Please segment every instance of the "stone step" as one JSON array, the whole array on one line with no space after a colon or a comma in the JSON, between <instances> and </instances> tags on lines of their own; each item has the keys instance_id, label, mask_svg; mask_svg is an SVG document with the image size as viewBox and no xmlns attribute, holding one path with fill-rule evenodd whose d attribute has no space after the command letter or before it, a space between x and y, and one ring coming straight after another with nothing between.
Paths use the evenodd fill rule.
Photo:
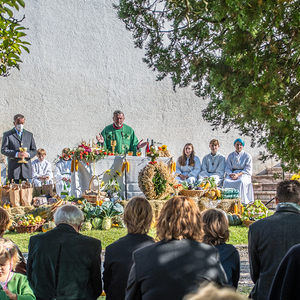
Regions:
<instances>
[{"instance_id":1,"label":"stone step","mask_svg":"<svg viewBox=\"0 0 300 300\"><path fill-rule=\"evenodd\" d=\"M259 191L276 191L277 185L278 184L273 182L271 183L253 183L253 188L254 192Z\"/></svg>"},{"instance_id":2,"label":"stone step","mask_svg":"<svg viewBox=\"0 0 300 300\"><path fill-rule=\"evenodd\" d=\"M266 201L270 200L274 197L276 196L276 191L255 191L254 194L254 199L262 200L266 200Z\"/></svg>"},{"instance_id":3,"label":"stone step","mask_svg":"<svg viewBox=\"0 0 300 300\"><path fill-rule=\"evenodd\" d=\"M253 176L252 177L252 182L255 183L277 183L283 180L281 179L283 178L275 179L274 179L273 175L255 175ZM288 179L287 177L286 179Z\"/></svg>"}]
</instances>

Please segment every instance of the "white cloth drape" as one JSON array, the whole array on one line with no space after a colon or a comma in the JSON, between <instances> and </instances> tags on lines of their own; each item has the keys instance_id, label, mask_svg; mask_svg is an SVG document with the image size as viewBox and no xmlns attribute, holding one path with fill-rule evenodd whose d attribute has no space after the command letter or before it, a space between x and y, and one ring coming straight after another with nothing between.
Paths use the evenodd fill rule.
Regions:
<instances>
[{"instance_id":1,"label":"white cloth drape","mask_svg":"<svg viewBox=\"0 0 300 300\"><path fill-rule=\"evenodd\" d=\"M55 187L56 185L56 193L60 196L61 196L61 192L66 189L69 193L70 196L71 194L71 183L70 185L71 177L71 160L65 161L66 160L62 160L56 164L54 175L56 182ZM62 180L64 177L68 179L68 181L66 182Z\"/></svg>"},{"instance_id":2,"label":"white cloth drape","mask_svg":"<svg viewBox=\"0 0 300 300\"><path fill-rule=\"evenodd\" d=\"M38 177L45 176L49 176L49 180L46 181L46 184L52 184L53 182L53 174L52 172L51 163L46 160L40 161L37 159L32 162L32 175L33 183L36 187L40 187L42 184L41 180L38 179Z\"/></svg>"},{"instance_id":3,"label":"white cloth drape","mask_svg":"<svg viewBox=\"0 0 300 300\"><path fill-rule=\"evenodd\" d=\"M244 151L239 153L235 152L230 153L226 161L226 165L225 169L226 175L224 182L223 188L233 188L239 190L240 194L241 202L247 204L250 202L254 201L253 187L251 180L253 164L251 155ZM232 180L229 176L229 174L234 173L238 173L240 172L244 173L236 180Z\"/></svg>"},{"instance_id":4,"label":"white cloth drape","mask_svg":"<svg viewBox=\"0 0 300 300\"><path fill-rule=\"evenodd\" d=\"M195 165L193 166L189 166L189 158L187 158L186 164L185 166L181 166L177 160L176 169L176 175L183 175L188 175L189 176L185 181L187 181L188 183L192 183L196 181L200 172L201 168L201 164L200 160L198 156L196 156L194 157ZM178 176L176 177L176 181L177 179L179 183L184 181Z\"/></svg>"},{"instance_id":5,"label":"white cloth drape","mask_svg":"<svg viewBox=\"0 0 300 300\"><path fill-rule=\"evenodd\" d=\"M215 155L209 154L204 157L202 162L201 171L199 175L199 179L203 179L206 177L214 177L216 183L222 182L224 178L226 161L225 156L224 156L218 152Z\"/></svg>"}]
</instances>

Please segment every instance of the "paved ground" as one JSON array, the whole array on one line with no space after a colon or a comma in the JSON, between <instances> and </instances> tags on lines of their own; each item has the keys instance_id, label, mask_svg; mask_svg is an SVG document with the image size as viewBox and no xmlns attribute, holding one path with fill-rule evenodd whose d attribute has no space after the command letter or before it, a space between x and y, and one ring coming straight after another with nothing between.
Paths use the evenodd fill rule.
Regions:
<instances>
[{"instance_id":1,"label":"paved ground","mask_svg":"<svg viewBox=\"0 0 300 300\"><path fill-rule=\"evenodd\" d=\"M235 246L239 252L240 256L241 265L240 272L240 277L238 290L244 292L242 293L248 294L252 288L253 287L253 283L250 276L249 262L248 255L248 246L246 245L235 245Z\"/></svg>"}]
</instances>

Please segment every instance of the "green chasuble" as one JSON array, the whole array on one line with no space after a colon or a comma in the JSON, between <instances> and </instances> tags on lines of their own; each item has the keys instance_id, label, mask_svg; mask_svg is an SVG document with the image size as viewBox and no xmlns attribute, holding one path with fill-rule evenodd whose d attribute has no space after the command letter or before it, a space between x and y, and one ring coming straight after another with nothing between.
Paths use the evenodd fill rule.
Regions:
<instances>
[{"instance_id":1,"label":"green chasuble","mask_svg":"<svg viewBox=\"0 0 300 300\"><path fill-rule=\"evenodd\" d=\"M102 132L101 133L104 139L104 148L106 148L110 151L112 151L111 142L111 140L116 140L117 144L115 148L115 153L121 154L125 154L129 151L133 151L134 155L136 155L136 149L138 142L138 140L135 134L133 129L127 125L123 124L123 126L119 129L115 129L113 125L113 124L106 126Z\"/></svg>"}]
</instances>

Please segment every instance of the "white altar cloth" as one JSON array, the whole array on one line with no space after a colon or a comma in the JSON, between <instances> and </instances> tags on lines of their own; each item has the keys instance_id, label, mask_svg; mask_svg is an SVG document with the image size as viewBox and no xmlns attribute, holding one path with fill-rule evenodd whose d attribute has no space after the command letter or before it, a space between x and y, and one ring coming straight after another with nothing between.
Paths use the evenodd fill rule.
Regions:
<instances>
[{"instance_id":1,"label":"white altar cloth","mask_svg":"<svg viewBox=\"0 0 300 300\"><path fill-rule=\"evenodd\" d=\"M90 181L93 175L97 175L101 183L102 179L105 183L110 179L110 175L103 173L110 168L112 176L118 170L121 174L122 164L124 160L124 156L109 156L96 162L89 162L88 166L85 161L79 161L78 168L78 172L72 172L71 179L71 194L77 197L81 197L82 193L86 190L88 190ZM126 190L127 192L127 200L134 196L139 196L143 195L138 185L138 175L141 169L142 169L152 160L147 157L127 156L127 160L130 165L130 169L128 173L123 172L123 174L117 177L117 180L120 185L121 190L120 194L126 199ZM167 164L171 163L170 162L171 158L161 157L157 159L160 160ZM98 182L95 178L90 188L95 189L99 188L98 187Z\"/></svg>"}]
</instances>

